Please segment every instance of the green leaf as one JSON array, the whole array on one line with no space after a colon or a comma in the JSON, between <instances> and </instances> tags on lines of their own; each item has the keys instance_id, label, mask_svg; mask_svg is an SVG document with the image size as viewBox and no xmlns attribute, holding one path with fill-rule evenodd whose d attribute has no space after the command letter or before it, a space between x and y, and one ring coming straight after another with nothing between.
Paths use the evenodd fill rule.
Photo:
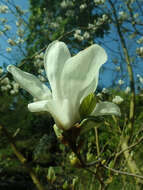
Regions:
<instances>
[{"instance_id":1,"label":"green leaf","mask_svg":"<svg viewBox=\"0 0 143 190\"><path fill-rule=\"evenodd\" d=\"M84 98L80 106L79 111L81 118L84 118L90 115L91 111L92 112L96 105L96 95L95 97L94 93L89 94L87 97Z\"/></svg>"}]
</instances>

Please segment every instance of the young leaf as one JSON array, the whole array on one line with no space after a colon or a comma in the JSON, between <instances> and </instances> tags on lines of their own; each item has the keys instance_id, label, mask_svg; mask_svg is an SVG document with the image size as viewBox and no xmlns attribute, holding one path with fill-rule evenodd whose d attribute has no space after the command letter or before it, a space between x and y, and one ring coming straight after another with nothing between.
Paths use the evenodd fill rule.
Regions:
<instances>
[{"instance_id":1,"label":"young leaf","mask_svg":"<svg viewBox=\"0 0 143 190\"><path fill-rule=\"evenodd\" d=\"M83 118L84 118L88 116L92 112L96 105L96 98L94 94L95 93L92 93L90 94L86 97L84 98L80 106L79 111L82 119Z\"/></svg>"}]
</instances>

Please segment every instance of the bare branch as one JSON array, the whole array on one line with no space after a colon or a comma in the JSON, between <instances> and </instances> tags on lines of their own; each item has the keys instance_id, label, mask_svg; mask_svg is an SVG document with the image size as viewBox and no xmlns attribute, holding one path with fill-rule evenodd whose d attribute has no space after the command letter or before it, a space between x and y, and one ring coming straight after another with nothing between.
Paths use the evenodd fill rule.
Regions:
<instances>
[{"instance_id":1,"label":"bare branch","mask_svg":"<svg viewBox=\"0 0 143 190\"><path fill-rule=\"evenodd\" d=\"M102 165L102 167L107 169L115 173L116 173L129 176L136 177L142 179L143 179L143 176L131 173L122 171L121 170L117 170L109 167L105 165Z\"/></svg>"}]
</instances>

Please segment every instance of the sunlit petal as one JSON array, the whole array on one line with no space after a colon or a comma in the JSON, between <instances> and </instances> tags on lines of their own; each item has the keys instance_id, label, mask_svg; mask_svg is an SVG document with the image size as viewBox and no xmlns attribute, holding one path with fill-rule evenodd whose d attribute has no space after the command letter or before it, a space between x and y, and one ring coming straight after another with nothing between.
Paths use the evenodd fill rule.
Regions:
<instances>
[{"instance_id":1,"label":"sunlit petal","mask_svg":"<svg viewBox=\"0 0 143 190\"><path fill-rule=\"evenodd\" d=\"M95 116L110 115L115 115L120 116L121 114L120 109L116 104L109 102L99 102L101 103L97 103L95 108L91 114L91 115Z\"/></svg>"},{"instance_id":2,"label":"sunlit petal","mask_svg":"<svg viewBox=\"0 0 143 190\"><path fill-rule=\"evenodd\" d=\"M34 112L40 112L47 111L48 112L49 111L47 107L48 101L46 100L42 100L44 101L39 101L32 103L28 104L28 107L29 111Z\"/></svg>"},{"instance_id":3,"label":"sunlit petal","mask_svg":"<svg viewBox=\"0 0 143 190\"><path fill-rule=\"evenodd\" d=\"M43 112L45 111L50 113L53 117L58 127L62 129L66 130L73 126L77 120L78 122L80 118L79 117L78 110L74 110L73 111L72 106L68 100L64 99L60 104L58 100L50 100L46 101L46 100L36 102L28 104L28 109L32 112Z\"/></svg>"},{"instance_id":4,"label":"sunlit petal","mask_svg":"<svg viewBox=\"0 0 143 190\"><path fill-rule=\"evenodd\" d=\"M73 109L71 103L70 105L70 101L66 99L62 100L62 102L57 101L59 100L49 101L47 105L49 111L53 117L57 126L62 129L66 130L70 128L80 119L79 114L77 109Z\"/></svg>"},{"instance_id":5,"label":"sunlit petal","mask_svg":"<svg viewBox=\"0 0 143 190\"><path fill-rule=\"evenodd\" d=\"M71 98L73 102L77 103L76 104L89 94L95 91L98 83L98 79L99 71L100 67L105 63L107 59L107 55L104 49L101 47L97 45L93 45L88 48L80 52L75 56L67 60L63 70L62 75L61 81L62 85L63 96Z\"/></svg>"},{"instance_id":6,"label":"sunlit petal","mask_svg":"<svg viewBox=\"0 0 143 190\"><path fill-rule=\"evenodd\" d=\"M48 87L41 82L38 78L31 74L26 72L24 72L18 68L12 65L9 65L7 69L13 76L16 82L18 82L20 86L31 94L31 95L39 100L43 100L48 99L51 97L51 93Z\"/></svg>"},{"instance_id":7,"label":"sunlit petal","mask_svg":"<svg viewBox=\"0 0 143 190\"><path fill-rule=\"evenodd\" d=\"M63 70L63 68L67 59L69 59L71 56L69 51L65 43L57 41L55 41L49 45L46 51L44 59L44 64L47 75L48 78L52 89L52 95L55 99L56 98L58 97L61 98L61 88L60 84L61 78L61 73Z\"/></svg>"},{"instance_id":8,"label":"sunlit petal","mask_svg":"<svg viewBox=\"0 0 143 190\"><path fill-rule=\"evenodd\" d=\"M49 45L46 51L44 59L44 65L49 82L51 87L51 92L47 86L40 82L40 80L33 75L22 71L18 68L12 65L8 67L8 71L12 74L15 80L19 83L21 87L28 91L31 95L35 97L38 101L28 105L28 109L32 112L40 112L45 111L50 113L53 117L58 128L65 130L70 129L75 123L80 122L79 108L82 100L88 95L96 90L98 82L99 71L101 66L106 62L107 58L106 53L103 48L97 45L93 45L86 49L80 52L75 56L71 58L69 51L64 42L55 41ZM101 103L97 103L95 109L92 113L92 115L110 115L114 114L116 115L120 115L120 110L117 105L107 102L103 102Z\"/></svg>"}]
</instances>

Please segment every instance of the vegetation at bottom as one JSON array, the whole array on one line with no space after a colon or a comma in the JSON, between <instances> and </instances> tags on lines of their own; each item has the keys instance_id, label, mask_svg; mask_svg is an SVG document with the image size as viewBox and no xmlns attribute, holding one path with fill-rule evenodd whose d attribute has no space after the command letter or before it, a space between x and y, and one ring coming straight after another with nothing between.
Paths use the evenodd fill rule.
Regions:
<instances>
[{"instance_id":1,"label":"vegetation at bottom","mask_svg":"<svg viewBox=\"0 0 143 190\"><path fill-rule=\"evenodd\" d=\"M143 183L141 178L120 174L122 173L118 171L127 172L143 176L143 153L142 144L143 126L142 122L143 118L143 92L137 88L143 87L142 69L143 47L143 34L142 30L143 22L143 5L140 0L77 0L28 0L29 6L27 11L20 6L26 1L0 0L0 33L2 50L0 56L1 56L0 75L0 123L13 137L16 144L17 148L27 160L27 164L32 167L46 190L59 190L63 189L76 190L103 190L103 188L109 190L136 190L143 189ZM102 74L106 71L102 81L101 75L99 79L104 86L108 86L108 81L113 88L107 93L102 93L101 101L112 101L113 98L118 95L122 97L124 101L119 106L121 109L121 117L108 116L99 118L98 117L94 127L88 130L77 139L79 146L79 150L85 163L90 163L95 161L97 163L87 168L82 168L77 157L73 154L71 150L66 144L62 144L55 134L53 128L54 121L48 113L30 113L27 108L28 102L33 102L33 98L26 92L18 87L12 77L6 70L7 65L12 64L17 66L24 71L34 74L43 82L49 85L44 68L43 53L50 43L55 40L66 42L72 56L84 49L95 43L100 45L107 51L108 57L108 63L101 70ZM11 190L13 189L34 190L35 188L27 171L17 158L12 150L8 140L0 127L0 190ZM135 109L134 119L130 117L134 111L134 87L136 92ZM132 91L128 94L122 90L129 85ZM127 126L132 126L128 118L132 119L133 129ZM97 173L94 176L92 172Z\"/></svg>"},{"instance_id":2,"label":"vegetation at bottom","mask_svg":"<svg viewBox=\"0 0 143 190\"><path fill-rule=\"evenodd\" d=\"M68 146L61 143L55 135L53 128L54 121L52 119L50 115L43 113L30 113L27 109L27 101L22 98L23 97L18 96L15 102L10 96L3 95L0 99L1 106L0 111L1 122L4 127L6 127L10 134L14 136L17 147L27 160L29 165L33 168L42 183L46 189L59 190L63 189L88 190L86 189L93 190L100 189L100 185L97 179L97 177L88 171L82 168L77 164L76 159L71 158L73 154ZM127 161L124 157L123 153L121 154L115 159L117 152L121 152L121 136L128 133L126 130L129 105L129 94L127 94L123 91L113 90L112 89L107 93L102 95L102 99L110 101L117 95L121 96L125 100L119 105L122 113L121 118L114 118L111 116L106 116L93 128L79 137L78 141L82 143L81 154L86 163L102 160L102 163L109 167L126 172L131 172L127 165ZM5 188L10 190L15 184L15 189L20 188L26 190L35 189L35 188L26 170L13 153L5 135L0 131L1 138L0 139L0 185L1 189ZM142 136L143 132L143 124L142 126L143 114L142 110L143 104L143 94L140 92L136 97L136 108L135 121L133 135L131 140L131 144L138 144L129 150L130 155L135 162L140 171L140 174L143 174L143 151L142 146L143 142L137 143ZM91 170L95 172L99 169L100 176L103 180L106 186L106 189L111 190L115 189L118 190L124 189L125 190L135 190L136 188L135 178L131 176L119 174L102 167L97 164L90 167ZM143 186L142 181L140 180L140 187L142 190ZM48 173L52 166L52 175ZM98 147L97 144L97 135L98 137Z\"/></svg>"}]
</instances>

